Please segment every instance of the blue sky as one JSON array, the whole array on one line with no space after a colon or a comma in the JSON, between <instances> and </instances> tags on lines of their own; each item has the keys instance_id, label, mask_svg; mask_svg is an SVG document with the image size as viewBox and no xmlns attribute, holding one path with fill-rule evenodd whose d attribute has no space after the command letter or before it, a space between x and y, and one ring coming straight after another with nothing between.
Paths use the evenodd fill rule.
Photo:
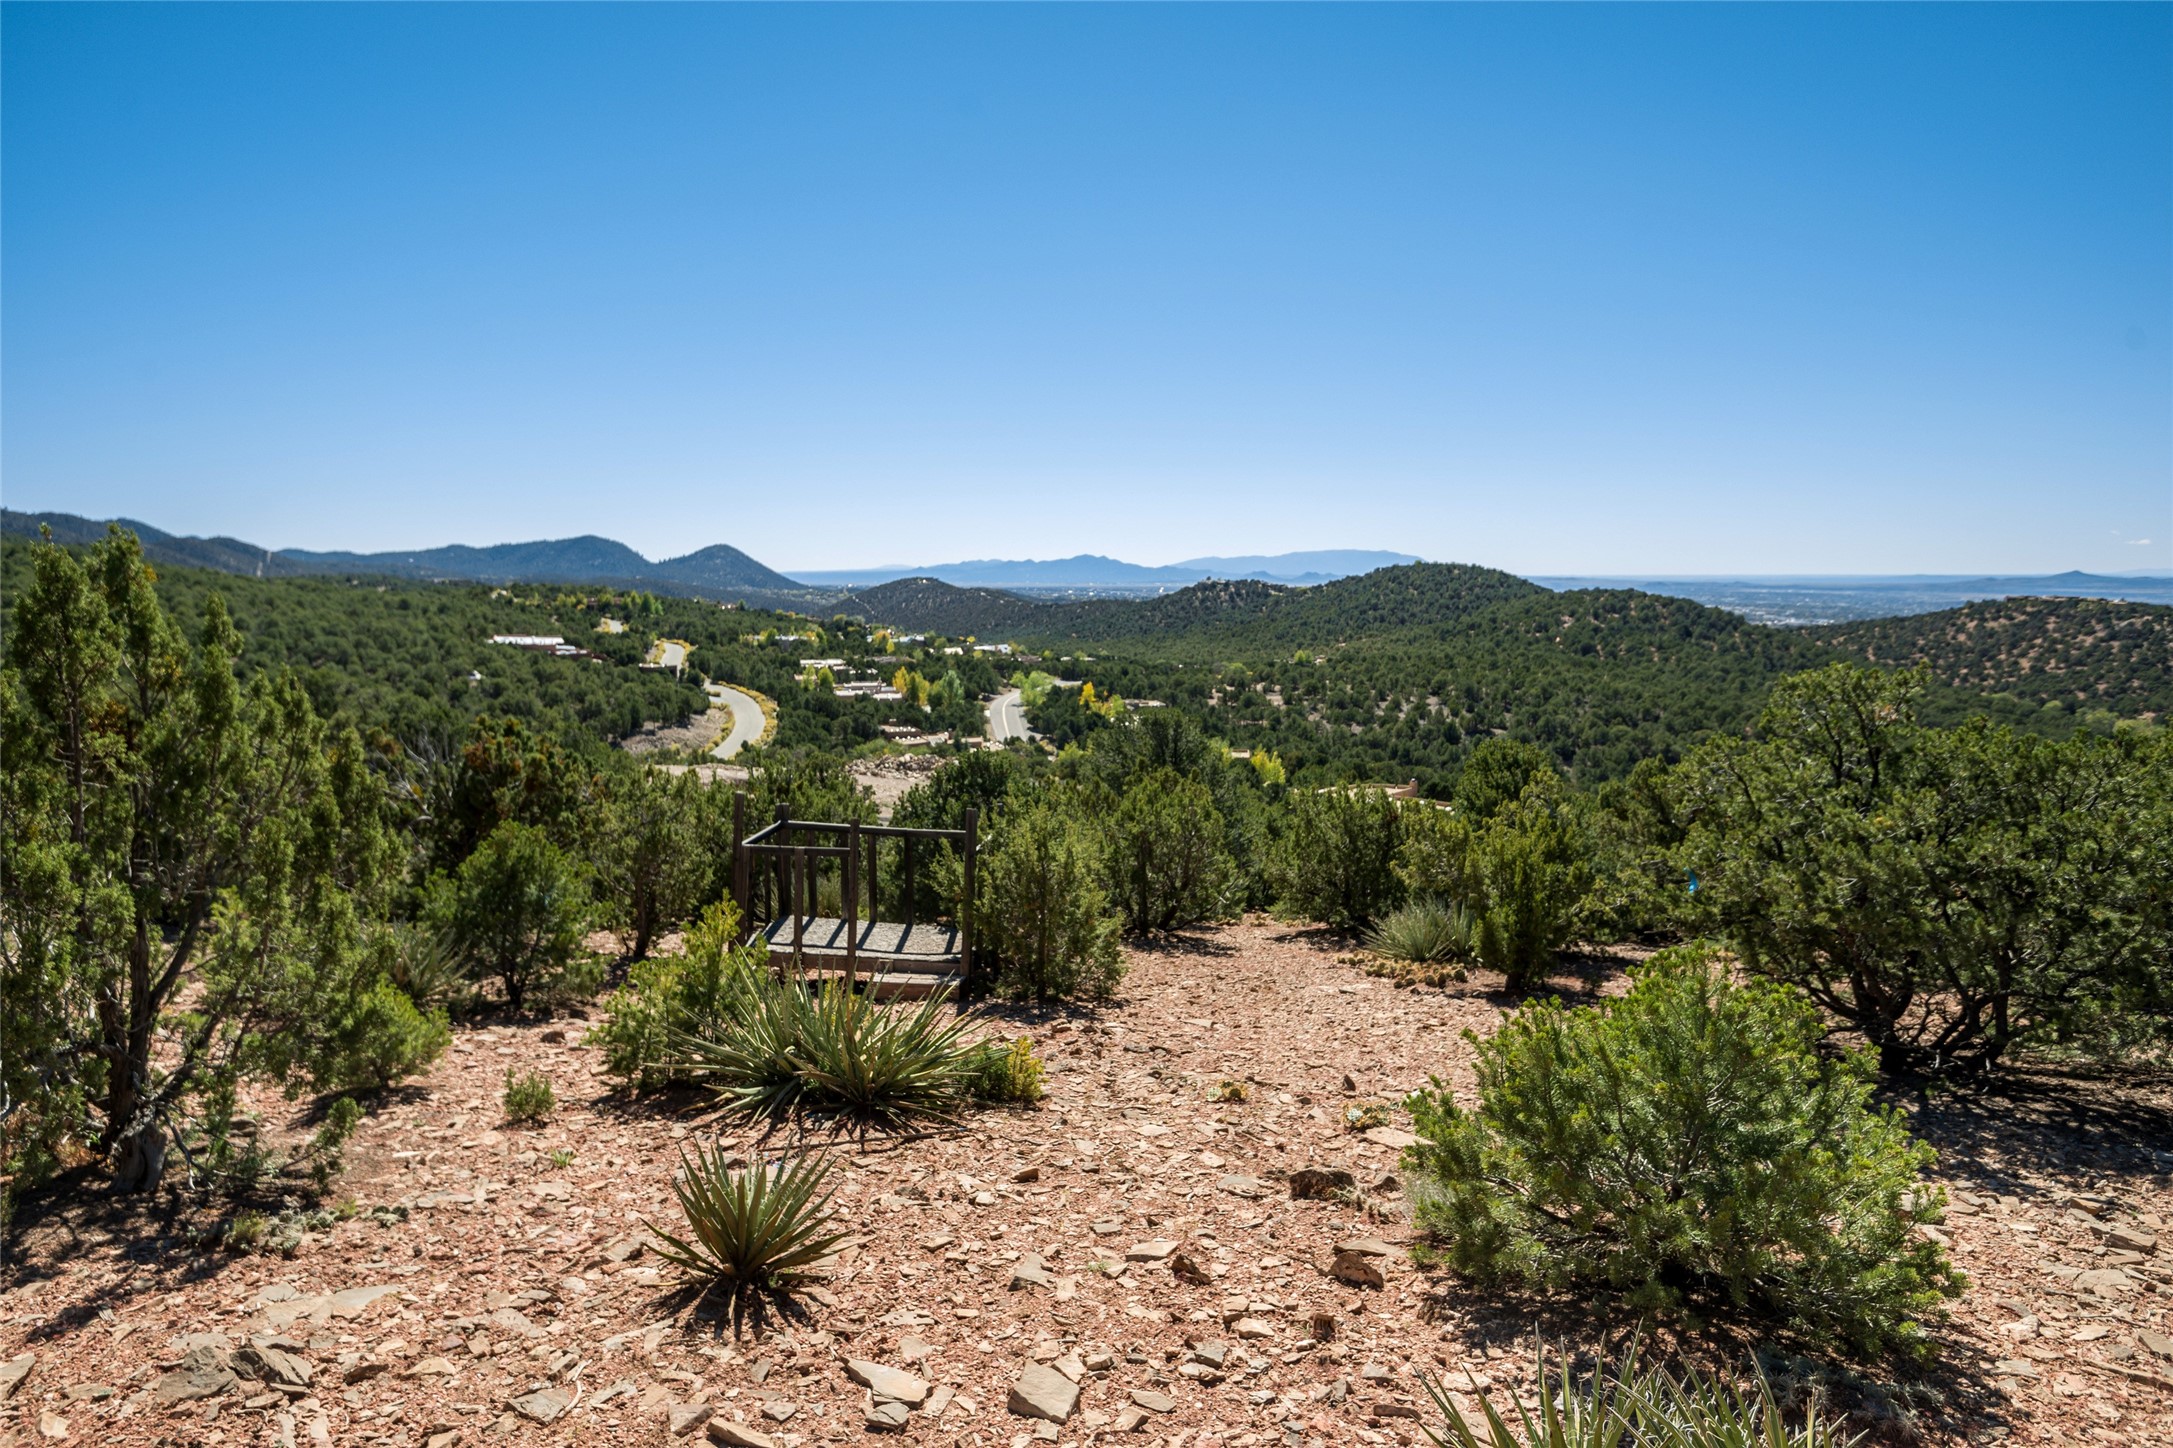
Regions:
<instances>
[{"instance_id":1,"label":"blue sky","mask_svg":"<svg viewBox=\"0 0 2173 1448\"><path fill-rule=\"evenodd\" d=\"M726 540L784 569L1101 551L1141 562L1314 547L1384 547L1541 573L2114 570L2173 564L2173 6L1134 7L8 6L2 12L0 492L11 507L117 515L280 546L386 548L602 532L658 557Z\"/></svg>"}]
</instances>

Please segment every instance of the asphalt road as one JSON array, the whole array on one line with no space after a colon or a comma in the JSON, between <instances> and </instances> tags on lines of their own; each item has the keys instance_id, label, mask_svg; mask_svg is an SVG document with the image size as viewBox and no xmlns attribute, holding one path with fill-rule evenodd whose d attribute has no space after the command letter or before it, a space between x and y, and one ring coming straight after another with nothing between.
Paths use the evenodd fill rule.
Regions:
<instances>
[{"instance_id":1,"label":"asphalt road","mask_svg":"<svg viewBox=\"0 0 2173 1448\"><path fill-rule=\"evenodd\" d=\"M729 709L732 719L731 727L710 752L714 758L729 760L743 748L756 742L763 732L764 718L759 701L745 692L729 686L711 683L704 690L713 701Z\"/></svg>"},{"instance_id":2,"label":"asphalt road","mask_svg":"<svg viewBox=\"0 0 2173 1448\"><path fill-rule=\"evenodd\" d=\"M1013 688L1002 691L990 699L986 707L989 735L993 742L1001 744L1013 739L1029 739L1033 737L1024 713L1020 689Z\"/></svg>"},{"instance_id":3,"label":"asphalt road","mask_svg":"<svg viewBox=\"0 0 2173 1448\"><path fill-rule=\"evenodd\" d=\"M677 671L683 667L689 647L683 642L671 640L657 640L653 647L650 662L665 668Z\"/></svg>"}]
</instances>

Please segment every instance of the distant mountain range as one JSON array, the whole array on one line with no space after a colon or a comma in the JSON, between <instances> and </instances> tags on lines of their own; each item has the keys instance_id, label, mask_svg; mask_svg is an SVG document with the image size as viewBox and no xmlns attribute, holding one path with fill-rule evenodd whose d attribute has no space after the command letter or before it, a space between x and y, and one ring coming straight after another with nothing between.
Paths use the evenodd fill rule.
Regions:
<instances>
[{"instance_id":1,"label":"distant mountain range","mask_svg":"<svg viewBox=\"0 0 2173 1448\"><path fill-rule=\"evenodd\" d=\"M1931 575L1850 575L1650 577L1540 576L1533 580L1553 589L1628 588L1686 598L1741 614L1754 622L1782 625L1815 625L1943 611L1969 601L2024 596L2079 597L2173 605L2173 575L2152 571L2113 575L2072 571L2051 575L2011 576Z\"/></svg>"},{"instance_id":2,"label":"distant mountain range","mask_svg":"<svg viewBox=\"0 0 2173 1448\"><path fill-rule=\"evenodd\" d=\"M1004 589L1019 592L1146 594L1173 590L1211 579L1250 579L1305 587L1421 560L1412 555L1386 551L1346 549L1228 557L1202 557L1162 566L1139 565L1099 555L1083 554L1061 559L972 560L927 566L797 572L802 583L859 589L902 580L930 578L959 587Z\"/></svg>"},{"instance_id":3,"label":"distant mountain range","mask_svg":"<svg viewBox=\"0 0 2173 1448\"><path fill-rule=\"evenodd\" d=\"M598 536L474 547L458 545L408 552L359 553L269 549L236 539L175 536L134 520L113 520L136 534L151 561L259 576L319 574L363 574L500 583L523 582L587 583L702 596L766 595L803 597L810 589L768 568L730 545L716 544L677 558L651 561L624 544ZM0 532L13 536L37 537L42 524L63 544L85 544L105 535L107 523L62 513L22 513L8 510L0 514Z\"/></svg>"},{"instance_id":4,"label":"distant mountain range","mask_svg":"<svg viewBox=\"0 0 2173 1448\"><path fill-rule=\"evenodd\" d=\"M1155 599L1215 582L1214 597L1285 610L1272 595L1396 569L1405 579L1434 579L1428 571L1401 572L1419 561L1407 554L1375 550L1316 550L1281 554L1195 558L1164 566L1145 566L1091 554L1051 560L973 560L923 569L817 570L788 577L724 543L655 562L616 540L590 535L569 539L377 553L269 549L234 537L183 537L125 518L153 562L264 577L340 574L499 583L528 582L610 586L806 610L840 608L878 620L955 633L1047 628L1058 602L1092 610L1125 599ZM2157 572L2117 575L2072 572L2034 576L1897 575L1873 576L1537 577L1530 583L1558 591L1625 588L1689 599L1773 625L1824 624L1940 611L1977 599L2057 595L2173 605L2173 578ZM83 545L103 536L108 524L71 514L0 511L0 533L36 538L42 525L62 544ZM1176 616L1150 611L1139 616L1166 623Z\"/></svg>"}]
</instances>

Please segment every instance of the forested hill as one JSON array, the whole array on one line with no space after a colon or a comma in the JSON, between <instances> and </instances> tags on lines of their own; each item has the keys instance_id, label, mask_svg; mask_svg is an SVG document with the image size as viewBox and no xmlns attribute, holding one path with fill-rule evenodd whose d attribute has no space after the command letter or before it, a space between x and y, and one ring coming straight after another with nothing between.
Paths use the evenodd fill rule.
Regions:
<instances>
[{"instance_id":1,"label":"forested hill","mask_svg":"<svg viewBox=\"0 0 2173 1448\"><path fill-rule=\"evenodd\" d=\"M476 547L457 545L417 550L369 553L270 549L237 539L176 536L131 520L114 520L137 535L146 557L159 566L186 566L257 577L333 575L511 583L589 584L764 603L824 604L837 599L836 589L811 589L772 570L729 544L714 544L680 557L652 561L621 542L595 535ZM90 545L106 535L108 523L64 513L25 513L0 511L0 531L10 538L35 539L48 527L55 542L68 546Z\"/></svg>"},{"instance_id":2,"label":"forested hill","mask_svg":"<svg viewBox=\"0 0 2173 1448\"><path fill-rule=\"evenodd\" d=\"M997 590L958 588L931 578L904 580L857 593L843 606L872 623L955 634L1008 635L1052 643L1095 643L1137 639L1192 639L1218 646L1314 646L1409 628L1445 624L1506 601L1551 596L1547 590L1508 573L1472 565L1420 563L1387 568L1306 588L1248 580L1208 581L1152 599L1040 602Z\"/></svg>"},{"instance_id":3,"label":"forested hill","mask_svg":"<svg viewBox=\"0 0 2173 1448\"><path fill-rule=\"evenodd\" d=\"M1957 688L2016 696L2041 706L2103 708L2117 715L2166 719L2173 711L2173 607L2085 598L2019 597L1977 602L1938 612L1804 629L1805 636L1845 654L1874 663L1928 666L1937 680Z\"/></svg>"}]
</instances>

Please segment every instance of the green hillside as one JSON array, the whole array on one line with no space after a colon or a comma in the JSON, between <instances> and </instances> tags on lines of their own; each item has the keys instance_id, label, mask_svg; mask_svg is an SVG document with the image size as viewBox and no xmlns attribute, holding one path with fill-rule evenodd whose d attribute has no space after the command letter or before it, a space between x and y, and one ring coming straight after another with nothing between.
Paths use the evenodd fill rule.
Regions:
<instances>
[{"instance_id":1,"label":"green hillside","mask_svg":"<svg viewBox=\"0 0 2173 1448\"><path fill-rule=\"evenodd\" d=\"M1928 666L1939 681L1960 689L2003 694L2065 711L2101 709L2118 716L2164 720L2173 709L2173 607L2082 598L2018 597L1983 601L1940 612L1806 629L1805 634L1847 655L1875 663Z\"/></svg>"}]
</instances>

